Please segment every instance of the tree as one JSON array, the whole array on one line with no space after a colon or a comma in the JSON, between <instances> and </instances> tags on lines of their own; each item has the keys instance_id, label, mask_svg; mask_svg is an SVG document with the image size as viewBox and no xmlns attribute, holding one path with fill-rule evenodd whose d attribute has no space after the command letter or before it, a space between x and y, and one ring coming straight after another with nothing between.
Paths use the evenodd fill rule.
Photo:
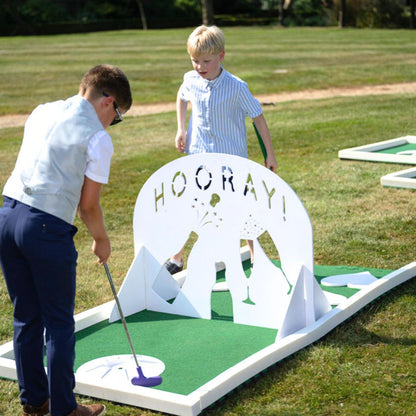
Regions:
<instances>
[{"instance_id":1,"label":"tree","mask_svg":"<svg viewBox=\"0 0 416 416\"><path fill-rule=\"evenodd\" d=\"M339 19L339 27L341 28L345 26L346 18L346 0L341 0L340 6Z\"/></svg>"},{"instance_id":2,"label":"tree","mask_svg":"<svg viewBox=\"0 0 416 416\"><path fill-rule=\"evenodd\" d=\"M136 0L139 8L140 14L143 30L147 30L148 29L147 24L146 18L142 1L140 0Z\"/></svg>"},{"instance_id":3,"label":"tree","mask_svg":"<svg viewBox=\"0 0 416 416\"><path fill-rule=\"evenodd\" d=\"M202 23L205 25L209 26L214 24L214 19L213 14L214 16L213 9L213 0L201 0L202 6Z\"/></svg>"}]
</instances>

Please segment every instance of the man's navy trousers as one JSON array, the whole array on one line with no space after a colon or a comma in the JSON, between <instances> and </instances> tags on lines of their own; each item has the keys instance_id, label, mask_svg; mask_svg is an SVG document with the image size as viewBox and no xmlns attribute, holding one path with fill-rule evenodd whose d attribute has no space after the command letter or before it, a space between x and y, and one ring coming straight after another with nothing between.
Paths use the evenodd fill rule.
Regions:
<instances>
[{"instance_id":1,"label":"man's navy trousers","mask_svg":"<svg viewBox=\"0 0 416 416\"><path fill-rule=\"evenodd\" d=\"M55 416L66 415L77 407L73 391L75 380L73 369L75 355L74 312L77 253L73 239L77 231L76 227L56 217L5 196L4 203L0 210L0 263L6 282L8 292L14 306L13 337L16 366L21 398L21 402L36 406L43 404L47 398L51 398L51 413ZM44 369L44 349L46 345L46 356L47 376Z\"/></svg>"}]
</instances>

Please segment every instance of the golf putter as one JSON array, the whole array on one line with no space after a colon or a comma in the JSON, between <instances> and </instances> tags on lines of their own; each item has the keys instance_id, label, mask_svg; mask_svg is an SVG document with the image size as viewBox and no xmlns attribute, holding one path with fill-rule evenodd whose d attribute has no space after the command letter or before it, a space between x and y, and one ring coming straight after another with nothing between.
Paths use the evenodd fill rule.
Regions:
<instances>
[{"instance_id":1,"label":"golf putter","mask_svg":"<svg viewBox=\"0 0 416 416\"><path fill-rule=\"evenodd\" d=\"M140 366L133 346L124 315L122 311L121 307L113 281L107 263L104 266L107 275L113 294L118 310L130 347L132 354L134 358L138 374L138 377L134 377L130 380L133 385L147 387L153 387L162 384L162 377L160 376L146 377L143 373L141 366Z\"/></svg>"},{"instance_id":2,"label":"golf putter","mask_svg":"<svg viewBox=\"0 0 416 416\"><path fill-rule=\"evenodd\" d=\"M262 139L254 122L253 121L253 126L261 149L265 162L267 158L267 153Z\"/></svg>"}]
</instances>

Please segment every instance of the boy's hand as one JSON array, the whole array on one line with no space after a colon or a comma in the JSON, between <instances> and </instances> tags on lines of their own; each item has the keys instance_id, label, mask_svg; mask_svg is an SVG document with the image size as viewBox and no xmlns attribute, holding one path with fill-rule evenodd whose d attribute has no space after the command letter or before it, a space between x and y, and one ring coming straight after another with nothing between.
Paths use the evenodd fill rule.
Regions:
<instances>
[{"instance_id":1,"label":"boy's hand","mask_svg":"<svg viewBox=\"0 0 416 416\"><path fill-rule=\"evenodd\" d=\"M182 132L178 132L175 139L175 145L177 149L180 153L184 153L186 144L186 133Z\"/></svg>"},{"instance_id":2,"label":"boy's hand","mask_svg":"<svg viewBox=\"0 0 416 416\"><path fill-rule=\"evenodd\" d=\"M275 157L272 153L272 155L270 155L268 153L267 158L265 161L265 167L273 171L274 173L276 170L278 165Z\"/></svg>"}]
</instances>

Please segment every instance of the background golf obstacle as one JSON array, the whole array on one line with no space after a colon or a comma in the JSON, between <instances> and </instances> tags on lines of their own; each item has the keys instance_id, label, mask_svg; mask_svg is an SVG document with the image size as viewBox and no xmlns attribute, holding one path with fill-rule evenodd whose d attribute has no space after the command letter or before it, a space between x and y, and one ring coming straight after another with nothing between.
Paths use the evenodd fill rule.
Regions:
<instances>
[{"instance_id":1,"label":"background golf obstacle","mask_svg":"<svg viewBox=\"0 0 416 416\"><path fill-rule=\"evenodd\" d=\"M391 163L412 164L416 164L416 136L409 136L411 135L402 137L351 148L344 149L339 151L338 155L340 159L344 159Z\"/></svg>"},{"instance_id":2,"label":"background golf obstacle","mask_svg":"<svg viewBox=\"0 0 416 416\"><path fill-rule=\"evenodd\" d=\"M416 167L411 168L403 170L382 176L380 181L383 186L388 187L405 188L416 189Z\"/></svg>"},{"instance_id":3,"label":"background golf obstacle","mask_svg":"<svg viewBox=\"0 0 416 416\"><path fill-rule=\"evenodd\" d=\"M364 161L381 162L405 164L416 164L416 136L406 136L398 138L379 142L351 148L340 150L338 154L340 159L359 160ZM416 168L412 168L385 175L380 180L382 185L386 187L409 188L416 189Z\"/></svg>"}]
</instances>

